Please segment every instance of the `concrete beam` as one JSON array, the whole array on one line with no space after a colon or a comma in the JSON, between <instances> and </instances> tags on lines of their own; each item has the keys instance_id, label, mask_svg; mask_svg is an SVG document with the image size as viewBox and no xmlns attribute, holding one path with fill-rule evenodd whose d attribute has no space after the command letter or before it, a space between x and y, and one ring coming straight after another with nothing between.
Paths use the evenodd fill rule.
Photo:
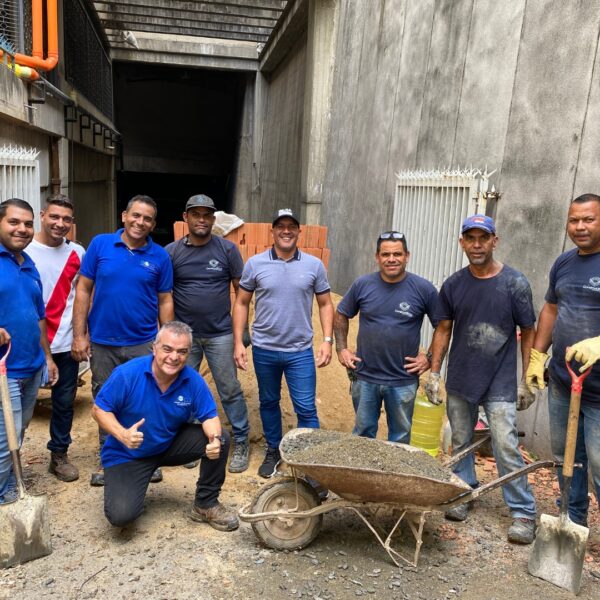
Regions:
<instances>
[{"instance_id":1,"label":"concrete beam","mask_svg":"<svg viewBox=\"0 0 600 600\"><path fill-rule=\"evenodd\" d=\"M112 7L123 6L152 8L163 8L175 11L190 11L205 12L215 14L238 14L242 16L254 15L278 17L286 6L288 0L234 0L202 2L179 0L121 0L115 1L105 0L101 2L93 2L96 8L106 4Z\"/></svg>"},{"instance_id":2,"label":"concrete beam","mask_svg":"<svg viewBox=\"0 0 600 600\"><path fill-rule=\"evenodd\" d=\"M213 68L231 70L256 71L258 67L258 57L257 44L253 42L187 36L183 35L174 35L134 31L139 46L138 50L128 46L111 49L111 56L113 60L119 60L152 63L159 63L202 68ZM108 30L109 37L118 32Z\"/></svg>"},{"instance_id":3,"label":"concrete beam","mask_svg":"<svg viewBox=\"0 0 600 600\"><path fill-rule=\"evenodd\" d=\"M238 27L217 25L209 23L196 27L191 23L183 20L175 20L173 24L165 25L159 20L137 17L130 20L121 20L108 19L101 21L106 30L127 30L136 32L161 33L171 35L203 36L237 40L258 41L263 42L267 40L270 30L266 28L260 29L242 26Z\"/></svg>"},{"instance_id":4,"label":"concrete beam","mask_svg":"<svg viewBox=\"0 0 600 600\"><path fill-rule=\"evenodd\" d=\"M175 9L171 7L161 7L133 6L125 4L96 3L96 9L101 19L107 19L122 20L126 18L135 20L139 17L152 19L167 24L175 20L196 23L243 25L253 27L262 27L271 30L276 24L279 14L271 10L268 16L245 14L247 15L226 12L214 14L214 12L193 10Z\"/></svg>"},{"instance_id":5,"label":"concrete beam","mask_svg":"<svg viewBox=\"0 0 600 600\"><path fill-rule=\"evenodd\" d=\"M299 39L306 31L308 19L308 12L309 0L289 0L285 10L276 26L273 30L260 56L260 70L265 73L273 72L276 68L286 56Z\"/></svg>"},{"instance_id":6,"label":"concrete beam","mask_svg":"<svg viewBox=\"0 0 600 600\"><path fill-rule=\"evenodd\" d=\"M333 78L336 52L338 12L338 0L310 0L309 4L304 112L302 166L302 207L301 214L302 222L315 225L320 223L324 184L327 162L327 150L330 128L330 118Z\"/></svg>"}]
</instances>

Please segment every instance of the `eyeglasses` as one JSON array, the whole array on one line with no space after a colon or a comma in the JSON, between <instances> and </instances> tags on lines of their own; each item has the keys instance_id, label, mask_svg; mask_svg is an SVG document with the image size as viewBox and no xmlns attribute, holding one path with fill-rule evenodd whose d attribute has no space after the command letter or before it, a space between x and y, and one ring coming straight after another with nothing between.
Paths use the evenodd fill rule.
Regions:
<instances>
[{"instance_id":1,"label":"eyeglasses","mask_svg":"<svg viewBox=\"0 0 600 600\"><path fill-rule=\"evenodd\" d=\"M389 231L387 232L381 233L379 237L379 240L386 240L390 239L399 240L405 240L405 234L394 231Z\"/></svg>"}]
</instances>

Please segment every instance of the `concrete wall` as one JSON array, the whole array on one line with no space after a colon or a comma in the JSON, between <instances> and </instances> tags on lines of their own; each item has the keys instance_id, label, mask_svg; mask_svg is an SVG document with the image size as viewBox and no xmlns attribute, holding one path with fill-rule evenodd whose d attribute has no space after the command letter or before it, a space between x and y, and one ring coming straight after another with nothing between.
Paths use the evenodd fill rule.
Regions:
<instances>
[{"instance_id":1,"label":"concrete wall","mask_svg":"<svg viewBox=\"0 0 600 600\"><path fill-rule=\"evenodd\" d=\"M260 187L260 207L253 207L251 218L255 220L268 219L277 208L289 207L297 211L301 211L301 190L303 113L305 86L306 52L306 37L302 36L295 44L286 58L267 78L266 96L261 99L262 107L262 143L260 149L258 183Z\"/></svg>"},{"instance_id":2,"label":"concrete wall","mask_svg":"<svg viewBox=\"0 0 600 600\"><path fill-rule=\"evenodd\" d=\"M335 290L343 293L354 278L372 268L373 239L391 223L396 172L402 169L465 165L498 170L491 180L502 193L496 213L500 234L499 258L524 271L532 282L537 306L541 304L551 262L565 248L564 222L569 199L585 191L597 191L597 159L600 142L600 92L592 77L597 72L600 2L550 0L498 2L491 0L372 0L368 2L340 2L337 57L332 99L331 122L321 222L329 226L332 251L330 275Z\"/></svg>"}]
</instances>

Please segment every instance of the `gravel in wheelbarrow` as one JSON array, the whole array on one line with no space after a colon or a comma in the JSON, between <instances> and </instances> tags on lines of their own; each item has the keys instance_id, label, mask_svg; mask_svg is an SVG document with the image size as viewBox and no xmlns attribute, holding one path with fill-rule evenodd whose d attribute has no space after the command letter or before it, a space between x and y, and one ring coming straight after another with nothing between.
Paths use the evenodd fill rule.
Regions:
<instances>
[{"instance_id":1,"label":"gravel in wheelbarrow","mask_svg":"<svg viewBox=\"0 0 600 600\"><path fill-rule=\"evenodd\" d=\"M435 459L422 450L405 445L355 436L340 432L304 428L290 431L284 437L280 446L282 457L287 464L314 479L338 495L349 500L371 502L388 502L432 507L448 501L472 489Z\"/></svg>"}]
</instances>

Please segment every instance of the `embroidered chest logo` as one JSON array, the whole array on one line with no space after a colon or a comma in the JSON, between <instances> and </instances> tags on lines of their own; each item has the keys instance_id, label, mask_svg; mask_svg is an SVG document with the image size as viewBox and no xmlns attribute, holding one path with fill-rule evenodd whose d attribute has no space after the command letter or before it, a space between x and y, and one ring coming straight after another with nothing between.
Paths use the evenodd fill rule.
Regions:
<instances>
[{"instance_id":1,"label":"embroidered chest logo","mask_svg":"<svg viewBox=\"0 0 600 600\"><path fill-rule=\"evenodd\" d=\"M209 265L206 270L215 271L223 271L223 267L222 267L217 259L210 259L209 261Z\"/></svg>"},{"instance_id":2,"label":"embroidered chest logo","mask_svg":"<svg viewBox=\"0 0 600 600\"><path fill-rule=\"evenodd\" d=\"M153 273L156 273L158 269L156 265L147 260L140 260L140 265L145 269Z\"/></svg>"},{"instance_id":3,"label":"embroidered chest logo","mask_svg":"<svg viewBox=\"0 0 600 600\"><path fill-rule=\"evenodd\" d=\"M191 404L190 400L181 395L180 395L175 399L174 403L176 406L185 407L189 406Z\"/></svg>"},{"instance_id":4,"label":"embroidered chest logo","mask_svg":"<svg viewBox=\"0 0 600 600\"><path fill-rule=\"evenodd\" d=\"M410 311L411 306L409 303L405 302L400 302L398 308L394 310L396 311L394 312L401 314L405 316L411 317L413 316L411 312Z\"/></svg>"},{"instance_id":5,"label":"embroidered chest logo","mask_svg":"<svg viewBox=\"0 0 600 600\"><path fill-rule=\"evenodd\" d=\"M592 291L596 292L600 292L600 276L592 276L589 280L589 285L584 285L583 288Z\"/></svg>"}]
</instances>

